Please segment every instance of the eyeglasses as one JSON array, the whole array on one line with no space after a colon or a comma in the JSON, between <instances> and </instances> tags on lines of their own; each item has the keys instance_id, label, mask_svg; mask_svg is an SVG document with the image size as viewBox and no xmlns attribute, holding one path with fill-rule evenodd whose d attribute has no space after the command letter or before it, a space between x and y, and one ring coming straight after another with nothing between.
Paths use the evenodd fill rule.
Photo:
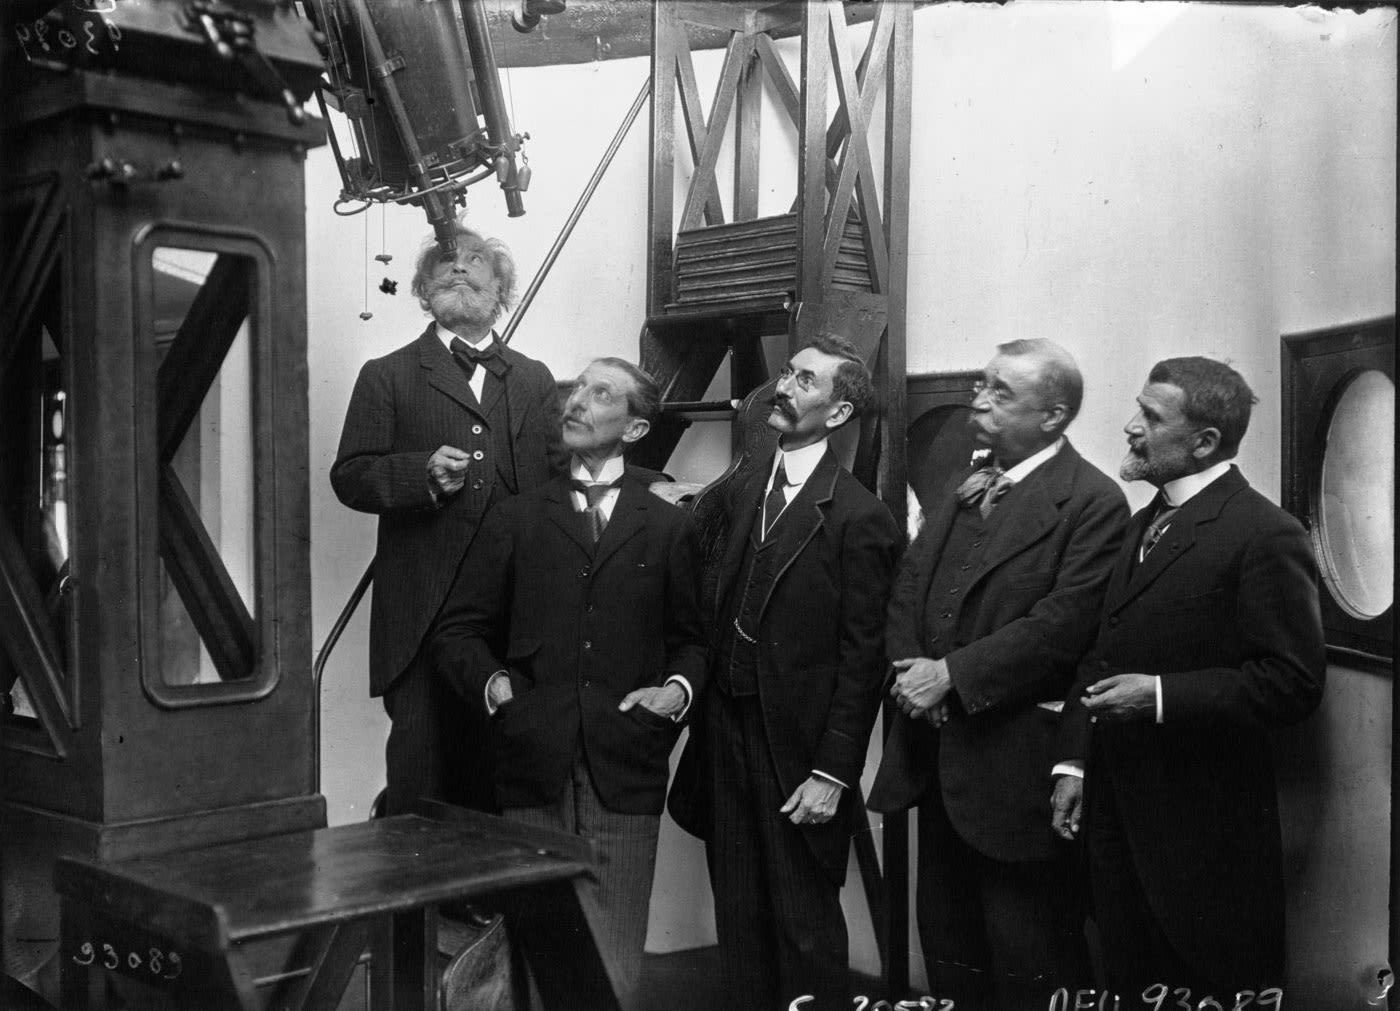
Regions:
<instances>
[{"instance_id":1,"label":"eyeglasses","mask_svg":"<svg viewBox=\"0 0 1400 1011\"><path fill-rule=\"evenodd\" d=\"M976 400L985 394L992 403L1000 406L1009 403L1016 395L1010 388L1000 384L992 384L983 379L978 379L972 385L972 400Z\"/></svg>"},{"instance_id":2,"label":"eyeglasses","mask_svg":"<svg viewBox=\"0 0 1400 1011\"><path fill-rule=\"evenodd\" d=\"M807 391L813 390L817 386L816 377L809 371L804 369L800 372L794 370L790 364L784 364L779 372L779 380L795 379L798 386Z\"/></svg>"}]
</instances>

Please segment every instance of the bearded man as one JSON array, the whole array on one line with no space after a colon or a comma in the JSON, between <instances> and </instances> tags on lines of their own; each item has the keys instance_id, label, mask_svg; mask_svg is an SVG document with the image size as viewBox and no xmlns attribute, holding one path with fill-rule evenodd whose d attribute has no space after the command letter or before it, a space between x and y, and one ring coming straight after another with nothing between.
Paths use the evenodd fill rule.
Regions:
<instances>
[{"instance_id":1,"label":"bearded man","mask_svg":"<svg viewBox=\"0 0 1400 1011\"><path fill-rule=\"evenodd\" d=\"M383 700L392 724L386 748L388 814L411 811L419 798L432 798L483 810L494 809L489 741L478 707L467 705L432 675L423 642L489 506L504 497L541 486L564 467L557 389L548 367L500 343L492 326L513 299L516 272L508 247L458 225L455 251L449 254L429 240L419 257L411 290L434 320L415 341L364 365L355 384L330 479L337 497L348 507L379 516L370 629L370 692Z\"/></svg>"},{"instance_id":2,"label":"bearded man","mask_svg":"<svg viewBox=\"0 0 1400 1011\"><path fill-rule=\"evenodd\" d=\"M1134 516L1107 584L1096 639L1083 659L1064 711L1052 812L1053 828L1067 840L1082 830L1107 987L1130 1003L1155 983L1164 983L1183 1006L1240 1005L1242 991L1260 994L1285 985L1284 867L1274 761L1280 743L1272 731L1308 717L1322 701L1326 664L1316 565L1308 534L1299 522L1252 488L1233 461L1248 426L1255 397L1242 376L1227 364L1199 356L1162 360L1152 368L1125 430L1129 447L1119 471L1123 481L1144 481L1158 489L1151 503Z\"/></svg>"}]
</instances>

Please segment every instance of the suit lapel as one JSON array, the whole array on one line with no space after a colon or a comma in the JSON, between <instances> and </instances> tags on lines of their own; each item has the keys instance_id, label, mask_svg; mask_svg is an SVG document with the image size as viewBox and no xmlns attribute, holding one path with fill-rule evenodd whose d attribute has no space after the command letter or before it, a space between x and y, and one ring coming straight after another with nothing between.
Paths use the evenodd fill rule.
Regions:
<instances>
[{"instance_id":1,"label":"suit lapel","mask_svg":"<svg viewBox=\"0 0 1400 1011\"><path fill-rule=\"evenodd\" d=\"M467 378L448 350L437 337L435 324L431 324L419 340L419 365L429 372L428 384L443 393L480 418L485 419L485 412L472 390Z\"/></svg>"},{"instance_id":2,"label":"suit lapel","mask_svg":"<svg viewBox=\"0 0 1400 1011\"><path fill-rule=\"evenodd\" d=\"M766 465L754 472L736 492L734 508L731 513L724 556L716 591L716 614L739 579L743 577L741 570L744 551L760 507L768 477L772 469L772 459L771 454Z\"/></svg>"},{"instance_id":3,"label":"suit lapel","mask_svg":"<svg viewBox=\"0 0 1400 1011\"><path fill-rule=\"evenodd\" d=\"M507 398L513 418L518 411L518 405L509 399L509 387L508 376L514 362L505 345L500 345L497 350L498 361L503 368L501 376L497 377L489 371L483 384L482 399L483 413L489 417L495 409L503 394L507 394ZM493 331L491 339L499 344L499 338Z\"/></svg>"},{"instance_id":4,"label":"suit lapel","mask_svg":"<svg viewBox=\"0 0 1400 1011\"><path fill-rule=\"evenodd\" d=\"M926 599L936 564L951 529L959 507L955 490L976 468L969 467L954 476L937 497L933 510L925 516L924 523L916 540L920 553L914 562L918 565L919 583L916 599L921 601Z\"/></svg>"},{"instance_id":5,"label":"suit lapel","mask_svg":"<svg viewBox=\"0 0 1400 1011\"><path fill-rule=\"evenodd\" d=\"M1136 552L1146 526L1150 518L1150 508L1145 508L1132 517L1125 533L1124 547L1119 551L1106 591L1105 602L1105 611L1111 611L1121 606L1120 602L1126 602L1124 596L1130 578L1133 572Z\"/></svg>"},{"instance_id":6,"label":"suit lapel","mask_svg":"<svg viewBox=\"0 0 1400 1011\"><path fill-rule=\"evenodd\" d=\"M777 553L778 565L759 611L760 618L771 599L774 589L782 579L788 569L825 521L825 505L832 500L839 465L829 446L814 470L797 495L782 513L774 529L775 542L766 549Z\"/></svg>"},{"instance_id":7,"label":"suit lapel","mask_svg":"<svg viewBox=\"0 0 1400 1011\"><path fill-rule=\"evenodd\" d=\"M623 482L619 490L618 498L594 552L594 566L595 570L631 539L643 532L652 497L650 493L638 479L627 477Z\"/></svg>"},{"instance_id":8,"label":"suit lapel","mask_svg":"<svg viewBox=\"0 0 1400 1011\"><path fill-rule=\"evenodd\" d=\"M1131 526L1133 538L1126 545L1128 568L1121 595L1113 595L1105 607L1109 612L1118 610L1140 595L1177 561L1187 556L1196 544L1198 527L1215 520L1229 499L1249 485L1233 465L1230 470L1185 503L1172 519L1165 533L1145 559L1137 565L1133 565L1143 532L1150 519L1150 508L1142 511Z\"/></svg>"},{"instance_id":9,"label":"suit lapel","mask_svg":"<svg viewBox=\"0 0 1400 1011\"><path fill-rule=\"evenodd\" d=\"M559 476L549 483L545 492L545 497L548 504L547 514L550 521L560 528L586 557L594 557L595 549L573 504L568 481Z\"/></svg>"},{"instance_id":10,"label":"suit lapel","mask_svg":"<svg viewBox=\"0 0 1400 1011\"><path fill-rule=\"evenodd\" d=\"M518 436L529 413L530 402L538 394L530 388L530 384L522 381L511 382L511 371L520 365L523 357L508 347L502 346L499 353L502 359L508 365L508 370L501 375L499 383L490 383L483 392L487 401L485 408L488 413L493 409L504 391L508 410L512 436Z\"/></svg>"},{"instance_id":11,"label":"suit lapel","mask_svg":"<svg viewBox=\"0 0 1400 1011\"><path fill-rule=\"evenodd\" d=\"M995 518L982 564L972 579L975 583L1008 559L1022 552L1048 534L1057 524L1060 504L1069 497L1079 456L1067 440L1057 453L1015 486L992 514Z\"/></svg>"}]
</instances>

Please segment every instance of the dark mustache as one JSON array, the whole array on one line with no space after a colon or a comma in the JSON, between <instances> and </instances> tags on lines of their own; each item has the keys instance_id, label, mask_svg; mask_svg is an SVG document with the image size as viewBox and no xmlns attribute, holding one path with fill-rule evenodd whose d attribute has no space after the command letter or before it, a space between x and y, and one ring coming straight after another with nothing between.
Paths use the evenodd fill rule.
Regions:
<instances>
[{"instance_id":1,"label":"dark mustache","mask_svg":"<svg viewBox=\"0 0 1400 1011\"><path fill-rule=\"evenodd\" d=\"M779 410L790 417L793 415L793 409L791 403L790 398L780 395L775 395L767 399L767 403L771 407Z\"/></svg>"}]
</instances>

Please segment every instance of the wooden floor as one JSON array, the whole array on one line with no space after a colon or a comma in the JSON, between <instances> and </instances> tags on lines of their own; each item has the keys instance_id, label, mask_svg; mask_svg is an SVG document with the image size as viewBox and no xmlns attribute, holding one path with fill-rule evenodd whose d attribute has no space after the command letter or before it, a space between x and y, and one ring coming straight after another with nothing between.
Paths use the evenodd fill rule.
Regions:
<instances>
[{"instance_id":1,"label":"wooden floor","mask_svg":"<svg viewBox=\"0 0 1400 1011\"><path fill-rule=\"evenodd\" d=\"M663 954L647 954L643 966L640 1006L644 1008L663 1008L669 1011L721 1011L725 1007L720 988L718 948L704 947ZM876 994L882 989L880 982L874 978L852 973L852 993ZM784 1007L772 1011L787 1011Z\"/></svg>"},{"instance_id":2,"label":"wooden floor","mask_svg":"<svg viewBox=\"0 0 1400 1011\"><path fill-rule=\"evenodd\" d=\"M666 954L647 954L643 964L640 1006L644 1008L664 1008L671 1011L697 1011L722 1008L717 947L707 947L679 951Z\"/></svg>"}]
</instances>

